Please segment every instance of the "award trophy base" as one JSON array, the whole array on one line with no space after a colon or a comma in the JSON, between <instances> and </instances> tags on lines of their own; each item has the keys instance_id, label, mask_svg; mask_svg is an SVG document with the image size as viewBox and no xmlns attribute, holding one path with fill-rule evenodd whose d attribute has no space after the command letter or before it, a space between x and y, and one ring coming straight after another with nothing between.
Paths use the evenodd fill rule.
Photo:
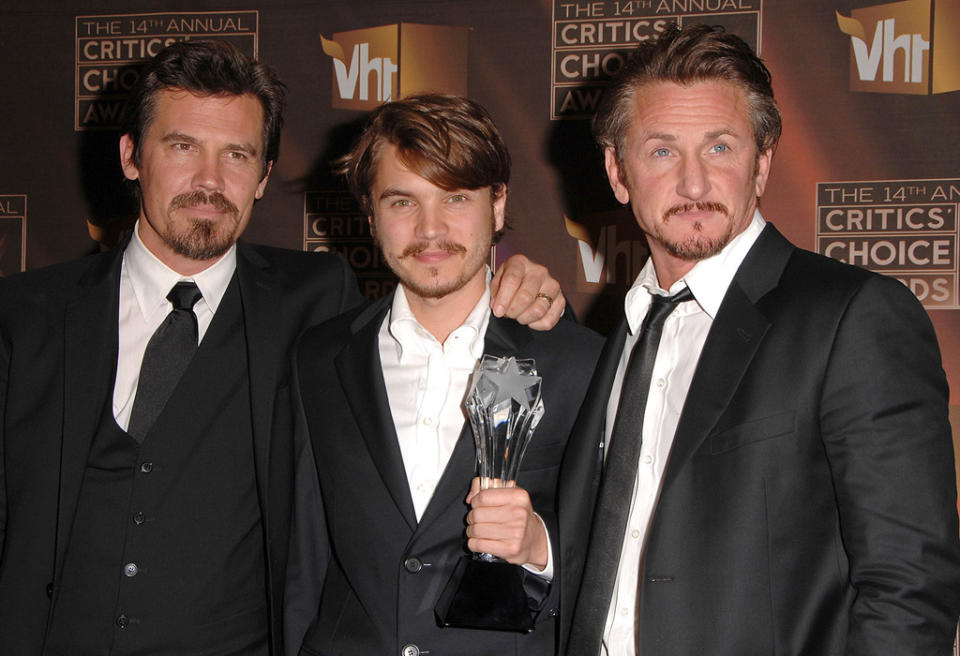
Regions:
<instances>
[{"instance_id":1,"label":"award trophy base","mask_svg":"<svg viewBox=\"0 0 960 656\"><path fill-rule=\"evenodd\" d=\"M435 613L442 626L522 632L527 633L534 630L533 618L523 585L523 571L521 567L502 561L489 561L468 557L460 558L435 608Z\"/></svg>"}]
</instances>

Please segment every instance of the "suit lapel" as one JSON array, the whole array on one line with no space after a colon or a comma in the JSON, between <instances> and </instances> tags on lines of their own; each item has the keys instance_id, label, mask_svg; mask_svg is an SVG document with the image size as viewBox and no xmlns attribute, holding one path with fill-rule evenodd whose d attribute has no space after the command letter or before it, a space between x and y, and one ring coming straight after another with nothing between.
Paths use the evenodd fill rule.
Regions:
<instances>
[{"instance_id":1,"label":"suit lapel","mask_svg":"<svg viewBox=\"0 0 960 656\"><path fill-rule=\"evenodd\" d=\"M287 355L281 351L285 341L277 338L277 326L282 323L282 305L279 272L255 251L241 242L237 243L237 273L242 303L246 346L255 467L261 501L261 511L266 524L271 507L267 498L269 488L269 456L271 449L271 427L277 382L277 364Z\"/></svg>"},{"instance_id":2,"label":"suit lapel","mask_svg":"<svg viewBox=\"0 0 960 656\"><path fill-rule=\"evenodd\" d=\"M603 447L608 403L627 333L627 322L623 318L614 331L608 336L589 385L587 394L565 450L561 478L565 481L560 491L561 504L566 498L567 490L571 495L566 505L578 511L561 514L561 525L566 525L568 519L572 527L587 526L592 515L602 470ZM585 462L593 462L595 466L585 467Z\"/></svg>"},{"instance_id":3,"label":"suit lapel","mask_svg":"<svg viewBox=\"0 0 960 656\"><path fill-rule=\"evenodd\" d=\"M614 381L625 343L629 324L622 318L619 324L606 340L588 389L588 394L576 423L574 434L578 434L582 431L587 431L602 442L605 428L607 408ZM587 440L578 440L579 445L589 444ZM596 445L593 441L589 441L591 451Z\"/></svg>"},{"instance_id":4,"label":"suit lapel","mask_svg":"<svg viewBox=\"0 0 960 656\"><path fill-rule=\"evenodd\" d=\"M498 357L515 356L521 353L526 344L532 340L533 335L530 329L510 319L496 317L491 314L484 340L484 353Z\"/></svg>"},{"instance_id":5,"label":"suit lapel","mask_svg":"<svg viewBox=\"0 0 960 656\"><path fill-rule=\"evenodd\" d=\"M589 535L602 473L606 416L609 398L627 333L627 322L622 318L615 330L608 336L589 385L587 394L565 449L559 480L558 496L560 548L554 550L555 559L559 553L561 590L574 591L579 589L588 547ZM565 601L561 606L561 634L566 636L572 622L574 603Z\"/></svg>"},{"instance_id":6,"label":"suit lapel","mask_svg":"<svg viewBox=\"0 0 960 656\"><path fill-rule=\"evenodd\" d=\"M743 376L770 326L769 320L755 307L758 300L776 286L794 248L768 223L742 263L729 288L711 327L686 398L670 454L670 461L664 476L663 495L677 477L677 473L710 433L738 390Z\"/></svg>"},{"instance_id":7,"label":"suit lapel","mask_svg":"<svg viewBox=\"0 0 960 656\"><path fill-rule=\"evenodd\" d=\"M477 470L475 439L469 423L465 421L453 451L420 522L420 527L428 526L432 521L441 516L451 503L462 502L469 487L470 482ZM523 348L532 338L531 330L512 320L496 317L491 314L484 340L484 353L500 357L520 354Z\"/></svg>"},{"instance_id":8,"label":"suit lapel","mask_svg":"<svg viewBox=\"0 0 960 656\"><path fill-rule=\"evenodd\" d=\"M750 302L735 282L730 286L720 310L711 328L693 378L676 431L669 462L664 478L662 494L666 494L671 483L685 463L707 436L727 407L764 336L769 324Z\"/></svg>"},{"instance_id":9,"label":"suit lapel","mask_svg":"<svg viewBox=\"0 0 960 656\"><path fill-rule=\"evenodd\" d=\"M360 314L351 326L354 333L350 341L335 359L336 368L346 398L374 464L399 511L413 532L416 528L417 521L384 382L379 354L379 329L393 297L392 293ZM350 446L344 448L361 448Z\"/></svg>"},{"instance_id":10,"label":"suit lapel","mask_svg":"<svg viewBox=\"0 0 960 656\"><path fill-rule=\"evenodd\" d=\"M92 267L78 280L78 297L67 305L64 318L64 375L63 434L60 473L60 496L57 532L57 558L56 571L60 571L70 533L91 444L112 393L117 354L119 283L124 245L96 259Z\"/></svg>"}]
</instances>

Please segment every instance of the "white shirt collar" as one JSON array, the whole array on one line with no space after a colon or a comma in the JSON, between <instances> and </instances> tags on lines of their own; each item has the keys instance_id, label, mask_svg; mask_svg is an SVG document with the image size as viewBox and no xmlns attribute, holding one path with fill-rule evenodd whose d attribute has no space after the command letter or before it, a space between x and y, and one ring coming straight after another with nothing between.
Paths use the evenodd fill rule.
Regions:
<instances>
[{"instance_id":1,"label":"white shirt collar","mask_svg":"<svg viewBox=\"0 0 960 656\"><path fill-rule=\"evenodd\" d=\"M183 276L170 268L160 260L144 245L139 236L139 219L124 254L123 268L131 283L138 306L145 320L157 311L168 312L170 307L166 297L172 287L180 280L193 280L202 293L202 299L197 303L205 303L211 313L215 313L227 289L236 267L236 243L224 255L206 269L192 276Z\"/></svg>"},{"instance_id":2,"label":"white shirt collar","mask_svg":"<svg viewBox=\"0 0 960 656\"><path fill-rule=\"evenodd\" d=\"M661 289L651 258L648 259L625 298L625 313L631 333L635 333L639 328L650 304L650 293L656 293L672 295L689 286L698 304L713 320L716 315L728 288L740 265L767 223L757 209L748 227L733 238L718 254L700 261L668 290Z\"/></svg>"},{"instance_id":3,"label":"white shirt collar","mask_svg":"<svg viewBox=\"0 0 960 656\"><path fill-rule=\"evenodd\" d=\"M402 365L406 354L409 358L414 349L424 350L426 343L440 344L435 338L419 323L409 305L403 286L397 285L390 311L386 319L389 326L389 334L396 343L398 360ZM485 283L485 291L463 323L450 334L443 345L444 351L456 345L457 350L474 359L479 359L483 353L485 334L490 315L490 280L492 275L488 268Z\"/></svg>"}]
</instances>

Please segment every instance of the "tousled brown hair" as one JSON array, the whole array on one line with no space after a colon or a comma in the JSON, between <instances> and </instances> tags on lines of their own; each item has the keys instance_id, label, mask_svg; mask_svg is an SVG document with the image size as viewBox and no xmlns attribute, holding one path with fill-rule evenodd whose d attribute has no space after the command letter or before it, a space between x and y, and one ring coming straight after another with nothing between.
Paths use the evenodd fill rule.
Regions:
<instances>
[{"instance_id":1,"label":"tousled brown hair","mask_svg":"<svg viewBox=\"0 0 960 656\"><path fill-rule=\"evenodd\" d=\"M511 162L508 150L489 113L479 104L460 95L421 94L382 104L372 112L360 137L348 153L334 162L335 172L344 175L365 213L371 214L370 194L380 155L388 144L394 145L404 166L442 189L476 189L490 187L494 197L503 192L509 180Z\"/></svg>"}]
</instances>

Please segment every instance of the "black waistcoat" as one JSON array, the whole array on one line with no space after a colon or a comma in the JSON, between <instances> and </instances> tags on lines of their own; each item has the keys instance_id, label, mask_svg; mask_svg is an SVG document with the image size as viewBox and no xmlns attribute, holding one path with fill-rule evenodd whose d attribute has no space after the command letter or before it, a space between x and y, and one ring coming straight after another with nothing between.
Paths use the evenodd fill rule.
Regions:
<instances>
[{"instance_id":1,"label":"black waistcoat","mask_svg":"<svg viewBox=\"0 0 960 656\"><path fill-rule=\"evenodd\" d=\"M110 397L91 447L47 640L46 654L182 656L186 654L267 654L268 623L262 526L256 488L245 339L239 288L235 275L196 354L151 431L140 445L115 424Z\"/></svg>"}]
</instances>

